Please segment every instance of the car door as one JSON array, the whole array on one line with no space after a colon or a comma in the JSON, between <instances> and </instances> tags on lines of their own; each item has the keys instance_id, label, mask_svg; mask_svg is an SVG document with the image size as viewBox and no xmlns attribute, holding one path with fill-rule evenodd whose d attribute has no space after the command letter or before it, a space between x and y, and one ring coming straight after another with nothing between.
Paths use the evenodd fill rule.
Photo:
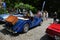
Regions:
<instances>
[{"instance_id":1,"label":"car door","mask_svg":"<svg viewBox=\"0 0 60 40\"><path fill-rule=\"evenodd\" d=\"M32 23L32 27L37 25L41 22L41 18L35 16L33 19Z\"/></svg>"}]
</instances>

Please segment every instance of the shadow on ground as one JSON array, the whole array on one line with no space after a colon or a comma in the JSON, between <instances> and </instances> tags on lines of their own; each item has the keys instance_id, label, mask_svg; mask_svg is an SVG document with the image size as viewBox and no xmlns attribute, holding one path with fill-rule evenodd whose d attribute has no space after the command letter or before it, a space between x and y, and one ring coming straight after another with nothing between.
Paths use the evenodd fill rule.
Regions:
<instances>
[{"instance_id":1,"label":"shadow on ground","mask_svg":"<svg viewBox=\"0 0 60 40\"><path fill-rule=\"evenodd\" d=\"M8 35L13 36L15 37L19 35L21 33L17 33L15 34L6 30L7 29L4 29L0 30L0 32L4 34L4 35Z\"/></svg>"},{"instance_id":2,"label":"shadow on ground","mask_svg":"<svg viewBox=\"0 0 60 40\"><path fill-rule=\"evenodd\" d=\"M18 33L14 34L14 33L8 31L4 28L5 29L0 30L0 32L4 34L5 35L15 36L14 37L21 35L19 34L25 34L22 32ZM29 29L29 31L37 27L38 26L39 28L39 25L38 25L34 27Z\"/></svg>"},{"instance_id":3,"label":"shadow on ground","mask_svg":"<svg viewBox=\"0 0 60 40\"><path fill-rule=\"evenodd\" d=\"M0 25L5 23L6 22L0 21Z\"/></svg>"},{"instance_id":4,"label":"shadow on ground","mask_svg":"<svg viewBox=\"0 0 60 40\"><path fill-rule=\"evenodd\" d=\"M55 40L55 39L50 37L46 34L39 40Z\"/></svg>"}]
</instances>

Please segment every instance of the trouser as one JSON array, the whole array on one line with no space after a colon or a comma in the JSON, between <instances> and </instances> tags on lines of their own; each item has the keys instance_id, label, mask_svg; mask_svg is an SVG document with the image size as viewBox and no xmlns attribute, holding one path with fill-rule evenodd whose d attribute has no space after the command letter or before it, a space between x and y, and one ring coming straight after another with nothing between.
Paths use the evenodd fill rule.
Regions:
<instances>
[{"instance_id":1,"label":"trouser","mask_svg":"<svg viewBox=\"0 0 60 40\"><path fill-rule=\"evenodd\" d=\"M56 18L54 18L53 20L55 23L56 19Z\"/></svg>"}]
</instances>

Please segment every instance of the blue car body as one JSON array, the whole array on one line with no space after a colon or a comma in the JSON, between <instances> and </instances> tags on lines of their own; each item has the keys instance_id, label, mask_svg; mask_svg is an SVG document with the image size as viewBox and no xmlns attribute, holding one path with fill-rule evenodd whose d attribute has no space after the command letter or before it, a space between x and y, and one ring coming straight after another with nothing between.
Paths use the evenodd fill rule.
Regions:
<instances>
[{"instance_id":1,"label":"blue car body","mask_svg":"<svg viewBox=\"0 0 60 40\"><path fill-rule=\"evenodd\" d=\"M12 28L14 33L22 32L24 27L24 25L28 23L29 24L29 28L30 28L34 27L38 25L42 22L42 18L40 18L36 16L33 18L33 21L29 20L31 19L27 20L23 20L19 19L16 24L11 27L11 30ZM9 31L10 31L10 30L9 29Z\"/></svg>"}]
</instances>

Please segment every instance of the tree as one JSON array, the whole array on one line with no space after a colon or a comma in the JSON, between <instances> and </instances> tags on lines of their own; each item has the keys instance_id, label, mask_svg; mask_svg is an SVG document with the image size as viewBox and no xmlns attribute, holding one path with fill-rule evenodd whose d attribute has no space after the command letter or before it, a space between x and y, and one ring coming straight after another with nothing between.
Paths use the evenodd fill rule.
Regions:
<instances>
[{"instance_id":1,"label":"tree","mask_svg":"<svg viewBox=\"0 0 60 40\"><path fill-rule=\"evenodd\" d=\"M14 7L14 8L21 9L32 10L34 13L36 9L36 8L31 5L22 3L18 3L20 4L16 4Z\"/></svg>"}]
</instances>

